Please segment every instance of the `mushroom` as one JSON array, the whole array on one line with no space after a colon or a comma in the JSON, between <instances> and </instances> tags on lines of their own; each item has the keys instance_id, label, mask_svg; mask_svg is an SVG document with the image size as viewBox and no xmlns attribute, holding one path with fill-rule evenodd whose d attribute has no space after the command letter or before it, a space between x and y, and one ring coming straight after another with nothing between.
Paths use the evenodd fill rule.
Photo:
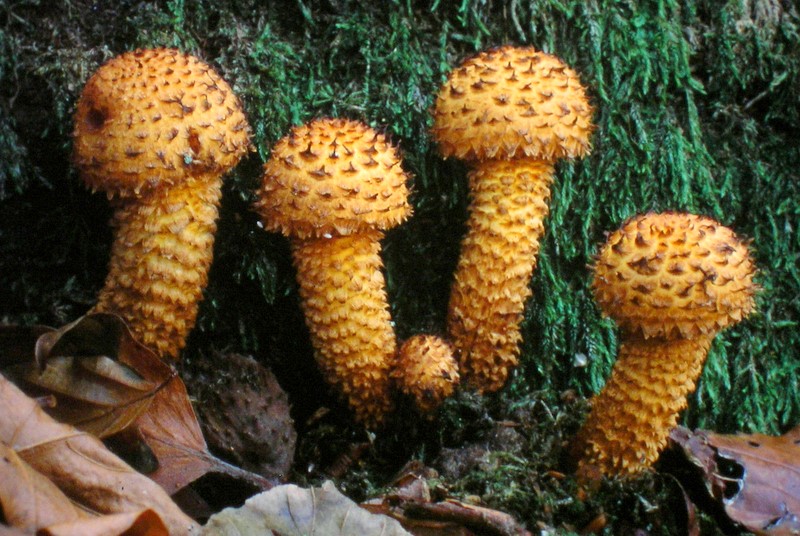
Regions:
<instances>
[{"instance_id":1,"label":"mushroom","mask_svg":"<svg viewBox=\"0 0 800 536\"><path fill-rule=\"evenodd\" d=\"M380 255L383 232L405 220L411 214L406 183L409 177L401 168L398 152L382 134L357 121L324 118L294 128L274 146L271 157L265 167L255 207L266 230L279 231L290 238L302 305L317 361L326 379L344 394L357 420L369 427L379 426L392 408L390 373L396 350L396 340L389 312Z\"/></svg>"},{"instance_id":2,"label":"mushroom","mask_svg":"<svg viewBox=\"0 0 800 536\"><path fill-rule=\"evenodd\" d=\"M602 473L611 476L632 474L643 471L656 460L687 401L702 370L712 339L722 329L739 321L753 310L756 287L753 281L755 267L745 243L728 228L707 217L670 212L661 214L650 213L631 218L608 238L595 259L593 288L600 309L618 324L621 332L618 359L604 388L592 401L591 410L573 445L573 454L579 461L579 471L594 467Z\"/></svg>"},{"instance_id":3,"label":"mushroom","mask_svg":"<svg viewBox=\"0 0 800 536\"><path fill-rule=\"evenodd\" d=\"M409 338L401 345L392 375L399 390L410 398L420 413L430 415L447 398L452 395L460 378L450 343L438 336L426 334L418 334Z\"/></svg>"},{"instance_id":4,"label":"mushroom","mask_svg":"<svg viewBox=\"0 0 800 536\"><path fill-rule=\"evenodd\" d=\"M103 64L84 86L75 115L73 158L83 180L93 190L104 190L116 209L111 222L115 230L108 275L92 312L117 313L127 322L135 337L163 357L176 358L193 326L211 262L223 173L235 166L248 150L250 130L239 101L227 83L206 62L172 49L159 48L125 53Z\"/></svg>"},{"instance_id":5,"label":"mushroom","mask_svg":"<svg viewBox=\"0 0 800 536\"><path fill-rule=\"evenodd\" d=\"M530 283L548 210L547 202L556 159L588 155L592 109L575 72L555 57L532 49L507 46L483 52L465 62L451 73L439 92L434 111L433 133L444 156L467 160L473 168L469 174L470 202L467 227L451 293L447 324L459 358L462 374L470 384L480 392L497 390L503 386L511 369L518 361L521 322L525 303L531 294Z\"/></svg>"}]
</instances>

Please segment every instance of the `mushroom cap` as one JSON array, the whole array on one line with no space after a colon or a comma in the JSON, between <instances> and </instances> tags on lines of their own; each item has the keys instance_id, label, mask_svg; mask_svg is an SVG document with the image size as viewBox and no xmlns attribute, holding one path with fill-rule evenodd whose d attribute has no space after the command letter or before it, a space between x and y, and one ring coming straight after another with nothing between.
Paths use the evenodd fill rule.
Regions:
<instances>
[{"instance_id":1,"label":"mushroom cap","mask_svg":"<svg viewBox=\"0 0 800 536\"><path fill-rule=\"evenodd\" d=\"M404 221L411 213L406 183L410 177L402 170L400 157L396 148L387 141L384 135L361 123L353 120L323 118L294 128L274 146L271 157L264 166L264 173L255 208L262 218L266 229L299 238L316 238L347 235L375 229L386 230Z\"/></svg>"},{"instance_id":2,"label":"mushroom cap","mask_svg":"<svg viewBox=\"0 0 800 536\"><path fill-rule=\"evenodd\" d=\"M591 122L592 108L576 73L557 58L529 47L504 46L479 53L452 71L440 90L435 104L433 133L438 142L443 156L470 160L503 159L526 157L545 160L582 156L590 151L589 137L594 127Z\"/></svg>"},{"instance_id":3,"label":"mushroom cap","mask_svg":"<svg viewBox=\"0 0 800 536\"><path fill-rule=\"evenodd\" d=\"M419 334L408 338L398 350L397 359L392 375L400 391L412 398L418 410L422 413L431 413L447 398L452 395L460 379L457 363L453 355L453 347L445 340L435 335Z\"/></svg>"},{"instance_id":4,"label":"mushroom cap","mask_svg":"<svg viewBox=\"0 0 800 536\"><path fill-rule=\"evenodd\" d=\"M639 215L628 220L610 236L596 257L593 286L596 300L604 313L612 318L627 332L640 333L645 337L684 338L713 333L740 320L754 308L754 295L758 288L753 279L755 268L746 244L736 236L732 230L709 218L690 214L668 212Z\"/></svg>"},{"instance_id":5,"label":"mushroom cap","mask_svg":"<svg viewBox=\"0 0 800 536\"><path fill-rule=\"evenodd\" d=\"M132 197L150 188L175 183L198 175L222 174L237 163L249 148L250 130L238 99L230 87L210 66L196 58L173 49L160 48L127 52L110 60L100 67L87 82L79 100L74 120L73 159L84 181L92 188L107 191L109 196Z\"/></svg>"}]
</instances>

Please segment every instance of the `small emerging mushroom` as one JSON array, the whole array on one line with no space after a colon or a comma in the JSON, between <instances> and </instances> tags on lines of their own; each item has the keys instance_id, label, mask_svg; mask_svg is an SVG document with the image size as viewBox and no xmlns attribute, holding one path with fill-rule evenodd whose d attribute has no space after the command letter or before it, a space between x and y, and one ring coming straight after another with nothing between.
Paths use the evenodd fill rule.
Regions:
<instances>
[{"instance_id":1,"label":"small emerging mushroom","mask_svg":"<svg viewBox=\"0 0 800 536\"><path fill-rule=\"evenodd\" d=\"M621 331L618 359L604 388L592 401L592 408L573 445L573 454L579 461L579 471L592 465L608 476L633 474L646 469L657 459L680 413L687 405L686 397L694 390L713 338L722 329L739 321L753 309L756 286L753 281L755 267L745 244L728 228L707 217L677 213L649 214L632 217L609 237L595 260L593 288L602 312L616 321Z\"/></svg>"},{"instance_id":2,"label":"small emerging mushroom","mask_svg":"<svg viewBox=\"0 0 800 536\"><path fill-rule=\"evenodd\" d=\"M402 169L397 151L382 134L357 121L325 118L296 127L273 148L270 160L265 164L262 183L255 206L267 230L278 231L290 238L302 305L318 363L329 382L341 390L359 421L370 427L380 425L393 406L390 374L396 350L396 339L390 317L380 254L383 232L405 220L411 214L406 183L409 177Z\"/></svg>"},{"instance_id":3,"label":"small emerging mushroom","mask_svg":"<svg viewBox=\"0 0 800 536\"><path fill-rule=\"evenodd\" d=\"M399 390L411 399L419 412L425 415L429 415L440 406L442 402L453 394L460 378L451 345L440 337L434 335L418 334L409 338L401 345L392 375Z\"/></svg>"},{"instance_id":4,"label":"small emerging mushroom","mask_svg":"<svg viewBox=\"0 0 800 536\"><path fill-rule=\"evenodd\" d=\"M439 92L435 107L433 132L443 155L467 160L473 168L469 175L470 202L467 234L463 240L449 305L448 330L456 348L463 377L478 391L495 391L503 386L511 369L517 362L521 337L519 328L526 300L531 296L530 283L548 210L547 202L556 159L582 156L588 154L592 110L576 73L555 57L532 49L506 46L478 54L453 71Z\"/></svg>"},{"instance_id":5,"label":"small emerging mushroom","mask_svg":"<svg viewBox=\"0 0 800 536\"><path fill-rule=\"evenodd\" d=\"M112 222L115 232L107 278L93 311L119 314L128 324L135 337L163 357L176 358L193 326L211 262L223 174L237 164L248 150L250 130L239 101L227 83L211 67L197 58L172 49L159 48L124 53L101 66L85 85L75 113L73 160L84 182L94 190L104 190L116 208Z\"/></svg>"}]
</instances>

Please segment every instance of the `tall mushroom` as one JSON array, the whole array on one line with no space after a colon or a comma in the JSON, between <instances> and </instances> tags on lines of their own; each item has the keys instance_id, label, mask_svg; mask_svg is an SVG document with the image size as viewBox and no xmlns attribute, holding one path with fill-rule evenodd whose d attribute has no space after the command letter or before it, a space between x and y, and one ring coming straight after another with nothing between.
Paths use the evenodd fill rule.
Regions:
<instances>
[{"instance_id":1,"label":"tall mushroom","mask_svg":"<svg viewBox=\"0 0 800 536\"><path fill-rule=\"evenodd\" d=\"M402 170L398 153L382 134L359 122L343 119L320 119L295 128L274 146L271 157L265 165L262 183L255 206L266 229L280 232L290 238L302 305L318 363L328 381L342 391L358 420L370 428L379 425L392 408L390 373L396 350L396 340L389 312L380 253L383 232L405 220L412 210L408 203L407 174Z\"/></svg>"},{"instance_id":2,"label":"tall mushroom","mask_svg":"<svg viewBox=\"0 0 800 536\"><path fill-rule=\"evenodd\" d=\"M606 475L625 475L643 471L656 460L687 401L701 372L712 340L718 331L739 321L753 309L756 286L753 281L755 267L745 244L728 228L707 217L677 213L649 214L632 217L609 237L595 260L593 285L596 299L604 314L615 320L621 329L618 359L604 389L592 400L592 409L573 446L573 452L581 467L594 466Z\"/></svg>"},{"instance_id":3,"label":"tall mushroom","mask_svg":"<svg viewBox=\"0 0 800 536\"><path fill-rule=\"evenodd\" d=\"M463 240L449 305L448 330L456 348L463 377L479 391L495 391L503 386L510 370L517 362L521 337L519 328L526 300L531 294L530 283L548 210L547 201L556 159L582 156L588 153L592 111L576 73L553 56L531 49L506 46L481 53L465 62L451 73L439 92L434 111L433 133L444 156L466 159L473 168L469 175L470 202L467 234Z\"/></svg>"},{"instance_id":4,"label":"tall mushroom","mask_svg":"<svg viewBox=\"0 0 800 536\"><path fill-rule=\"evenodd\" d=\"M73 158L84 182L94 190L104 190L116 208L112 222L115 232L107 278L93 311L116 313L126 320L136 338L162 356L176 358L195 322L210 266L223 174L235 165L249 149L249 128L239 101L227 83L206 62L172 49L160 49L130 51L108 61L87 81L79 100L75 117Z\"/></svg>"}]
</instances>

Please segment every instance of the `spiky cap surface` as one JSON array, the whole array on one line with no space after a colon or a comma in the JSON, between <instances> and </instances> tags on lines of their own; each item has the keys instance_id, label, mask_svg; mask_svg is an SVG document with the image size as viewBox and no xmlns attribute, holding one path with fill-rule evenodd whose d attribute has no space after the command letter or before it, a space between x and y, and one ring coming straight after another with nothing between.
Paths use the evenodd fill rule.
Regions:
<instances>
[{"instance_id":1,"label":"spiky cap surface","mask_svg":"<svg viewBox=\"0 0 800 536\"><path fill-rule=\"evenodd\" d=\"M106 62L87 82L79 100L75 117L73 159L87 185L93 188L106 191L110 196L131 197L150 187L165 183L175 183L194 176L216 171L222 174L237 163L248 150L250 130L239 101L229 86L210 66L196 58L173 49L160 48L127 52Z\"/></svg>"},{"instance_id":2,"label":"spiky cap surface","mask_svg":"<svg viewBox=\"0 0 800 536\"><path fill-rule=\"evenodd\" d=\"M418 334L409 338L401 345L392 375L400 391L412 398L421 413L431 413L447 398L452 395L460 378L452 347L446 340L434 335Z\"/></svg>"},{"instance_id":3,"label":"spiky cap surface","mask_svg":"<svg viewBox=\"0 0 800 536\"><path fill-rule=\"evenodd\" d=\"M553 160L564 157L584 156L590 151L589 137L593 128L591 121L592 109L576 73L557 58L529 47L504 46L483 52L467 60L452 72L440 90L435 104L433 133L444 156L480 160L491 158L504 159L526 156L538 159Z\"/></svg>"},{"instance_id":4,"label":"spiky cap surface","mask_svg":"<svg viewBox=\"0 0 800 536\"><path fill-rule=\"evenodd\" d=\"M310 238L351 234L371 229L386 230L404 221L411 213L406 182L410 178L403 170L398 152L385 136L366 125L353 120L323 118L295 128L274 146L270 160L265 164L262 184L255 207L268 230L279 231L288 236Z\"/></svg>"},{"instance_id":5,"label":"spiky cap surface","mask_svg":"<svg viewBox=\"0 0 800 536\"><path fill-rule=\"evenodd\" d=\"M757 286L753 281L755 267L745 243L730 229L707 217L672 212L659 214L651 213L636 216L626 221L620 229L611 234L595 260L593 286L596 300L605 314L614 319L623 330L642 333L646 337L689 337L714 332L740 320L752 310Z\"/></svg>"}]
</instances>

